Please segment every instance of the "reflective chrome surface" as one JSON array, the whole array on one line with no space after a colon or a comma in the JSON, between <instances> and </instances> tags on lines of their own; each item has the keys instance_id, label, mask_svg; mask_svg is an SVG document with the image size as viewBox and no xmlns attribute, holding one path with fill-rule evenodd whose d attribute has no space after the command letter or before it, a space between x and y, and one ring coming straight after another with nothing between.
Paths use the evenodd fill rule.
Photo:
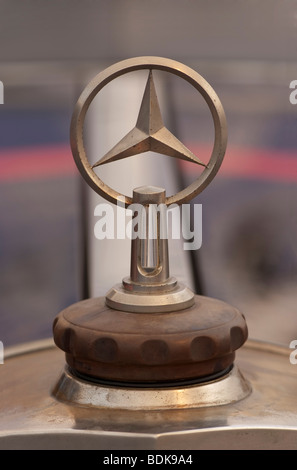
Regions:
<instances>
[{"instance_id":1,"label":"reflective chrome surface","mask_svg":"<svg viewBox=\"0 0 297 470\"><path fill-rule=\"evenodd\" d=\"M117 63L107 68L96 76L86 87L79 98L73 113L71 125L71 146L74 159L79 170L86 181L92 189L109 201L116 204L121 200L127 206L131 205L132 199L119 193L104 183L94 171L94 167L106 162L116 160L140 153L151 149L158 152L164 153L164 143L166 148L166 155L194 161L198 164L202 164L205 168L201 174L191 185L179 192L166 198L166 205L187 203L205 189L215 176L221 165L225 153L227 142L227 127L225 114L219 98L213 89L205 79L195 71L183 64L167 58L147 56L128 59ZM162 125L162 120L158 112L157 99L154 92L151 74L149 77L136 127L125 137L101 160L91 166L86 153L83 136L85 116L92 101L102 88L118 77L130 72L145 69L150 71L157 70L171 73L182 78L191 84L204 97L212 116L215 132L213 150L207 166L198 159ZM150 129L147 134L146 129ZM132 143L132 148L128 147Z\"/></svg>"},{"instance_id":2,"label":"reflective chrome surface","mask_svg":"<svg viewBox=\"0 0 297 470\"><path fill-rule=\"evenodd\" d=\"M0 366L1 393L0 414L0 449L14 449L18 448L33 449L168 449L297 449L297 416L296 393L297 366L291 365L289 361L289 349L263 343L249 341L237 354L237 363L244 376L252 385L253 392L246 398L234 404L214 407L157 411L138 411L99 409L88 406L66 404L56 400L51 394L52 386L58 379L58 370L64 368L64 354L49 343L43 343L32 349L27 346L23 354L20 349L6 354L4 365Z\"/></svg>"},{"instance_id":3,"label":"reflective chrome surface","mask_svg":"<svg viewBox=\"0 0 297 470\"><path fill-rule=\"evenodd\" d=\"M172 312L179 311L191 307L194 303L194 296L192 291L181 283L179 283L173 292L166 292L156 295L156 293L150 294L141 293L138 295L124 289L122 284L118 284L112 287L108 292L106 296L106 304L111 308L129 312L143 313Z\"/></svg>"},{"instance_id":4,"label":"reflective chrome surface","mask_svg":"<svg viewBox=\"0 0 297 470\"><path fill-rule=\"evenodd\" d=\"M123 279L122 284L115 285L108 292L106 296L106 305L111 308L129 312L142 313L155 313L179 311L193 306L195 301L193 292L187 287L178 283L176 279L170 276L168 249L167 218L165 201L166 193L164 189L152 186L144 186L133 190L133 202L134 224L137 224L139 232L136 236L131 236L131 253L130 278Z\"/></svg>"},{"instance_id":5,"label":"reflective chrome surface","mask_svg":"<svg viewBox=\"0 0 297 470\"><path fill-rule=\"evenodd\" d=\"M178 409L199 408L211 406L218 406L232 403L240 400L251 394L251 388L236 366L223 378L197 385L161 388L150 388L146 389L109 386L93 384L89 382L76 377L66 368L54 390L53 394L56 398L69 404L86 405L98 408L154 411L159 410L171 410Z\"/></svg>"}]
</instances>

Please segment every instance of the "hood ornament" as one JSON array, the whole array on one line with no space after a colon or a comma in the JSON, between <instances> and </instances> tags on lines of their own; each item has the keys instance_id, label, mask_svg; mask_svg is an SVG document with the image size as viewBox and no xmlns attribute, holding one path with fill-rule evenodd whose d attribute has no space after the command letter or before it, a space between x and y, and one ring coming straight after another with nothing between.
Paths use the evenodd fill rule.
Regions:
<instances>
[{"instance_id":1,"label":"hood ornament","mask_svg":"<svg viewBox=\"0 0 297 470\"><path fill-rule=\"evenodd\" d=\"M54 338L56 343L66 354L67 369L56 391L57 396L66 396L74 401L72 381L80 381L93 390L94 402L98 406L103 387L113 387L113 391L128 389L141 393L148 388L154 388L161 394L171 388L193 386L195 390L186 406L198 406L199 401L204 403L202 383L218 391L210 394L209 404L228 403L242 398L250 392L250 388L233 364L236 350L247 340L247 328L243 315L236 309L218 300L196 295L170 275L169 268L168 243L166 231L166 206L188 202L205 188L215 176L223 160L227 142L227 129L224 111L219 98L211 87L199 74L188 67L173 60L156 57L141 57L120 62L98 74L84 90L75 107L71 127L71 145L74 158L80 172L91 188L110 202L133 207L138 226L138 237L132 237L130 276L123 279L122 283L111 288L105 298L89 299L70 306L60 313L54 324ZM148 69L148 78L135 127L93 165L87 157L83 141L84 120L89 106L98 92L112 80L126 73L144 69ZM170 72L188 81L204 98L210 110L214 122L215 136L213 149L209 162L204 163L194 154L164 126L154 83L154 70ZM201 173L191 185L174 195L168 196L163 188L148 186L134 189L132 198L119 193L105 184L97 174L98 167L151 150L168 156L185 160L199 165L203 168ZM168 406L175 406L177 395L172 393L172 401L168 400ZM148 406L149 396L143 402L143 407ZM226 398L217 400L218 393ZM228 381L228 393L223 390ZM81 400L82 394L74 399ZM89 384L96 382L96 388Z\"/></svg>"}]
</instances>

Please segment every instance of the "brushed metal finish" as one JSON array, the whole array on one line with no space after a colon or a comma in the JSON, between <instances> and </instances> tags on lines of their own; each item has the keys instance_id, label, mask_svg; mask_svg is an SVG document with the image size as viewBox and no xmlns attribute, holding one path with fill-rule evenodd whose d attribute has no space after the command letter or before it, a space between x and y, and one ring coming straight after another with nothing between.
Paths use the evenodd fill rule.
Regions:
<instances>
[{"instance_id":1,"label":"brushed metal finish","mask_svg":"<svg viewBox=\"0 0 297 470\"><path fill-rule=\"evenodd\" d=\"M129 59L119 62L109 67L97 75L87 86L80 96L73 113L71 125L71 146L74 159L81 174L92 189L109 201L115 204L123 200L126 207L132 204L132 199L119 193L104 183L95 172L88 160L84 146L83 135L85 116L92 101L102 88L117 77L133 71L146 69L151 70L159 70L172 73L188 81L204 98L211 112L214 123L215 135L213 150L209 161L201 174L190 186L175 194L166 198L166 204L180 204L188 202L206 188L215 176L221 165L225 153L227 142L227 127L225 115L222 105L216 93L203 77L195 71L181 63L170 59L149 56ZM164 140L162 147L158 151L170 153L167 149L174 147L179 156L185 156L185 152L199 164L198 158L189 154L193 154L181 144L182 148L177 149L177 139L170 134L163 135L165 127L161 127L159 139ZM161 125L159 115L154 112L153 117L157 120L152 128L151 111L148 106L144 106L141 110L139 127L147 129L149 127L154 130ZM132 155L131 150L126 154L127 149L126 138L123 147L117 148L120 153L120 158ZM153 138L142 131L138 129L136 124L135 132L142 133L141 139ZM144 96L144 103L147 105L153 93L147 93L148 98ZM148 149L140 145L137 149L137 153ZM142 110L146 110L148 114L144 119ZM109 157L114 160L117 156L116 152ZM145 126L143 119L149 120ZM135 133L132 137L135 144ZM152 83L149 77L148 85Z\"/></svg>"},{"instance_id":2,"label":"brushed metal finish","mask_svg":"<svg viewBox=\"0 0 297 470\"><path fill-rule=\"evenodd\" d=\"M167 230L165 237L161 228L166 226L166 205L187 202L203 190L215 176L223 160L227 142L227 129L224 111L219 99L213 89L197 72L178 62L158 57L139 57L117 63L101 72L87 86L76 104L71 123L71 145L73 156L79 170L91 188L111 202L125 205L140 204L146 215L135 222L141 234L145 233L145 240L138 234L132 240L130 279L112 288L106 295L106 306L110 308L106 319L106 307L100 306L94 326L94 307L92 302L77 305L62 312L56 319L54 325L55 342L65 352L68 365L76 372L103 380L134 383L159 383L200 378L223 372L233 363L235 352L247 339L247 329L243 316L231 307L223 307L218 301L214 310L208 310L210 300L201 298L196 305L194 294L186 287L174 283L170 277L169 270ZM144 69L150 70L135 127L103 157L91 166L87 158L83 142L84 119L90 104L99 91L112 80L126 73ZM153 80L153 70L169 72L186 80L203 96L212 114L215 131L213 152L207 165L194 155L164 126ZM166 197L164 189L150 186L134 189L132 200L108 187L93 170L99 166L150 150L196 163L205 168L195 182L173 196ZM199 310L202 303L207 312L207 320L197 321L195 306ZM163 211L155 213L148 228L149 210L155 204L164 206ZM126 327L131 318L123 312L142 315L131 323L129 332ZM143 337L141 329L145 320L147 313L149 327ZM180 323L181 317L189 329L185 338ZM122 341L117 332L117 321L125 333ZM183 312L193 307L191 314L184 319ZM149 234L156 229L156 242ZM139 211L139 205L133 214L135 220ZM163 337L160 337L159 327L163 329ZM174 329L175 335L172 339L170 334ZM176 332L178 323L182 330ZM222 307L222 311L218 312L217 306ZM157 316L163 314L162 320Z\"/></svg>"},{"instance_id":3,"label":"brushed metal finish","mask_svg":"<svg viewBox=\"0 0 297 470\"><path fill-rule=\"evenodd\" d=\"M140 287L153 284L164 284L169 278L168 242L165 197L165 189L152 186L144 186L133 190L133 204L137 204L135 214L140 221L137 224L139 229L138 236L132 237L131 248L130 276L133 283L137 283ZM158 206L159 210L155 210ZM153 256L150 257L150 252Z\"/></svg>"},{"instance_id":4,"label":"brushed metal finish","mask_svg":"<svg viewBox=\"0 0 297 470\"><path fill-rule=\"evenodd\" d=\"M175 279L170 277L168 250L167 223L165 199L165 190L154 186L144 186L133 190L133 196L134 216L138 216L137 223L139 229L138 236L132 237L131 248L130 279L124 278L121 284L116 285L110 289L106 295L106 305L114 309L130 312L141 313L156 313L182 310L190 307L195 304L194 294L190 289L178 283Z\"/></svg>"},{"instance_id":5,"label":"brushed metal finish","mask_svg":"<svg viewBox=\"0 0 297 470\"><path fill-rule=\"evenodd\" d=\"M169 449L297 449L297 415L296 392L297 367L289 363L289 349L263 343L249 341L237 352L237 363L244 376L252 384L252 393L246 398L234 404L213 407L157 411L153 412L103 409L97 410L91 407L57 401L51 394L54 383L58 380L59 370L64 369L64 356L62 352L45 342L43 348L26 346L23 354L19 350L6 353L5 364L0 366L1 395L0 408L0 449L131 449Z\"/></svg>"},{"instance_id":6,"label":"brushed metal finish","mask_svg":"<svg viewBox=\"0 0 297 470\"><path fill-rule=\"evenodd\" d=\"M236 365L227 375L220 379L214 381L201 384L182 387L152 388L144 389L97 385L76 377L66 368L53 391L53 395L58 399L66 403L91 406L97 408L125 410L142 410L151 411L209 407L210 406L221 406L239 401L248 396L251 392L251 388L248 382L244 378Z\"/></svg>"},{"instance_id":7,"label":"brushed metal finish","mask_svg":"<svg viewBox=\"0 0 297 470\"><path fill-rule=\"evenodd\" d=\"M207 167L201 160L188 149L165 127L163 122L153 79L152 69L150 70L136 125L120 142L103 157L99 161L92 165L92 169L101 165L142 153L150 151L177 158Z\"/></svg>"},{"instance_id":8,"label":"brushed metal finish","mask_svg":"<svg viewBox=\"0 0 297 470\"><path fill-rule=\"evenodd\" d=\"M120 283L110 289L106 295L106 304L111 308L128 312L143 313L149 313L172 312L184 310L194 305L195 300L193 292L187 287L180 283L175 288L168 292L158 292L158 286L152 287L152 293L137 292L135 293L127 291Z\"/></svg>"}]
</instances>

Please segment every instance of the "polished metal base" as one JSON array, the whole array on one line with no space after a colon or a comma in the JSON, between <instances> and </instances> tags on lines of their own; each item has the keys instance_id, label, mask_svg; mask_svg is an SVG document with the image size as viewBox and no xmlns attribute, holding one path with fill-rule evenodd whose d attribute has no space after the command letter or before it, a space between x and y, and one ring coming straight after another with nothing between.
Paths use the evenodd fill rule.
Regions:
<instances>
[{"instance_id":1,"label":"polished metal base","mask_svg":"<svg viewBox=\"0 0 297 470\"><path fill-rule=\"evenodd\" d=\"M63 371L62 375L53 391L53 395L58 399L66 403L90 406L98 408L132 410L145 410L149 411L158 410L170 410L190 408L198 408L223 405L234 403L248 396L251 392L251 386L244 378L236 365L227 375L220 379L197 385L193 385L184 387L150 388L139 388L107 386L95 384L79 378L72 374L68 367Z\"/></svg>"},{"instance_id":2,"label":"polished metal base","mask_svg":"<svg viewBox=\"0 0 297 470\"><path fill-rule=\"evenodd\" d=\"M173 312L182 310L190 307L194 305L194 295L192 291L184 285L179 283L174 290L157 293L152 294L148 292L144 293L140 293L130 292L123 288L123 284L118 284L109 290L106 296L106 304L111 308L118 310L130 312L145 313L168 312Z\"/></svg>"},{"instance_id":3,"label":"polished metal base","mask_svg":"<svg viewBox=\"0 0 297 470\"><path fill-rule=\"evenodd\" d=\"M58 400L51 393L65 364L64 354L51 343L47 341L15 348L10 351L6 350L5 363L0 366L1 397L0 406L0 449L102 449L108 452L115 449L123 450L148 449L146 450L210 449L297 449L297 411L296 398L297 366L289 363L290 349L262 343L250 341L237 352L236 363L244 376L252 385L252 392L245 398L240 401L222 406L215 406L188 408L181 406L172 409L154 410L132 410L107 407L97 408L93 406ZM107 403L109 399L108 392L104 397Z\"/></svg>"}]
</instances>

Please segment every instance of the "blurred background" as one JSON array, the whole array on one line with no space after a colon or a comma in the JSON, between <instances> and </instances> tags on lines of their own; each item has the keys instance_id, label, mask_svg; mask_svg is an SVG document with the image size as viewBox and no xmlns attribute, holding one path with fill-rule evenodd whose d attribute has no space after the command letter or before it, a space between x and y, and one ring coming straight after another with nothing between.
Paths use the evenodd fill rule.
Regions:
<instances>
[{"instance_id":1,"label":"blurred background","mask_svg":"<svg viewBox=\"0 0 297 470\"><path fill-rule=\"evenodd\" d=\"M125 58L147 55L168 57L182 62L198 71L214 88L222 101L227 117L229 132L228 150L220 172L210 186L193 203L203 204L203 244L200 250L189 253L181 252L180 257L188 257L188 274L197 292L224 300L240 308L246 314L251 337L286 344L297 338L297 106L290 103L290 82L297 79L297 0L184 0L86 0L82 2L75 0L0 0L0 79L4 85L4 103L0 108L0 336L5 346L51 336L52 321L59 310L87 295L91 282L90 260L94 258L91 249L84 246L95 220L86 221L86 189L72 159L69 143L69 126L74 105L88 81L105 67ZM212 148L213 126L206 105L190 86L179 79L159 76L158 89L166 108L166 125L198 156L207 161ZM197 176L195 166L170 161L172 173L166 172L163 185L167 188L169 178L174 178L177 186L185 186ZM103 277L109 266L99 258L95 262ZM91 295L103 295L110 285L101 284ZM113 264L115 281L119 282L117 266ZM133 173L133 185L139 186L138 175ZM144 89L146 77L140 77L140 90ZM113 118L110 112L107 125L112 129ZM128 178L129 167L121 178ZM105 115L99 119L106 123Z\"/></svg>"}]
</instances>

